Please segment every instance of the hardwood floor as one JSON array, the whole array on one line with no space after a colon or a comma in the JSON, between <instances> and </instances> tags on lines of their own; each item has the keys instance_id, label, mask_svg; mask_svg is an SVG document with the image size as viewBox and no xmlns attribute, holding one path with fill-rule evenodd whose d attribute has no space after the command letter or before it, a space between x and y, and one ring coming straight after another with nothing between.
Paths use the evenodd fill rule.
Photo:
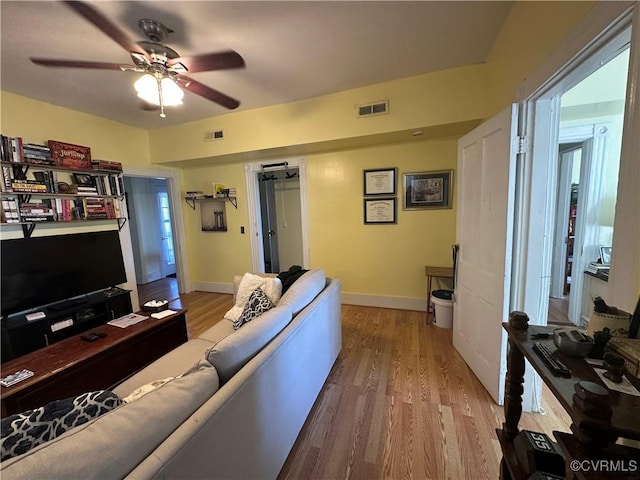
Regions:
<instances>
[{"instance_id":1,"label":"hardwood floor","mask_svg":"<svg viewBox=\"0 0 640 480\"><path fill-rule=\"evenodd\" d=\"M497 479L501 453L495 431L504 421L503 408L496 405L451 344L451 331L426 324L424 312L342 305L343 348L280 474L279 479L380 479L384 478L423 479ZM171 306L189 308L187 318L191 337L196 336L219 320L232 304L232 295L195 292L184 296ZM542 401L546 414L523 414L521 428L552 434L552 430L570 431L566 415L553 396L545 388Z\"/></svg>"},{"instance_id":2,"label":"hardwood floor","mask_svg":"<svg viewBox=\"0 0 640 480\"><path fill-rule=\"evenodd\" d=\"M172 277L168 277L142 285L137 285L138 291L138 295L140 304L146 303L147 301L154 300L163 300L165 299L170 301L180 298L178 287L177 279Z\"/></svg>"},{"instance_id":3,"label":"hardwood floor","mask_svg":"<svg viewBox=\"0 0 640 480\"><path fill-rule=\"evenodd\" d=\"M548 319L547 323L553 325L568 326L572 325L568 318L568 313L569 297L557 298L549 297Z\"/></svg>"}]
</instances>

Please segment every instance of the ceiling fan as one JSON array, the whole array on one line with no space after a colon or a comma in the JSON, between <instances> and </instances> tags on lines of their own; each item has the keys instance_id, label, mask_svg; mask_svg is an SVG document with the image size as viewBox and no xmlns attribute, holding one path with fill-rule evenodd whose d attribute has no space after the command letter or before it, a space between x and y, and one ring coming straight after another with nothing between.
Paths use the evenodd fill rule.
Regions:
<instances>
[{"instance_id":1,"label":"ceiling fan","mask_svg":"<svg viewBox=\"0 0 640 480\"><path fill-rule=\"evenodd\" d=\"M124 65L106 62L35 58L29 59L35 64L47 67L78 68L129 71L145 74L134 83L139 97L149 104L159 106L161 111L160 116L165 117L164 107L182 103L183 89L230 109L236 109L240 102L185 75L186 72L193 73L217 70L244 68L245 62L239 54L232 50L186 57L182 57L174 50L162 43L172 31L161 23L150 19L142 19L137 23L148 41L135 42L93 7L87 3L79 1L63 1L72 9L95 26L129 52L134 65Z\"/></svg>"}]
</instances>

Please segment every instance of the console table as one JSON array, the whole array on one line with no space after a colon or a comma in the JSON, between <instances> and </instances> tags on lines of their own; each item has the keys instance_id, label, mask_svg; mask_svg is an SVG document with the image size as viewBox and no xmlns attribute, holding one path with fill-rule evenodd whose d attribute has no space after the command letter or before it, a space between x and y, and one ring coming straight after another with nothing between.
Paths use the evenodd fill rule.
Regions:
<instances>
[{"instance_id":1,"label":"console table","mask_svg":"<svg viewBox=\"0 0 640 480\"><path fill-rule=\"evenodd\" d=\"M188 340L186 320L186 310L181 310L162 319L148 318L134 325L124 328L104 324L92 330L105 333L106 337L90 342L84 341L79 334L2 364L2 377L23 369L28 369L34 372L34 376L10 387L1 387L1 412L4 416L41 406L53 400L66 398L88 391L108 389Z\"/></svg>"},{"instance_id":2,"label":"console table","mask_svg":"<svg viewBox=\"0 0 640 480\"><path fill-rule=\"evenodd\" d=\"M501 479L522 479L526 478L518 461L513 441L518 432L518 425L522 410L522 393L526 358L559 401L572 419L571 433L553 432L565 457L566 479L640 478L640 461L636 472L622 472L582 471L578 468L574 472L570 462L587 460L592 461L601 460L626 462L640 458L640 450L614 443L619 437L640 440L640 398L615 391L609 391L608 403L613 411L610 419L598 419L585 414L573 403L574 385L583 380L603 385L597 374L585 360L558 353L558 359L571 370L571 378L556 377L533 349L534 342L547 343L551 349L555 349L552 338L544 339L532 338L538 333L553 333L553 328L542 326L529 326L527 316L521 312L512 312L508 323L502 324L508 335L507 374L505 384L505 423L497 432L503 454L500 471Z\"/></svg>"}]
</instances>

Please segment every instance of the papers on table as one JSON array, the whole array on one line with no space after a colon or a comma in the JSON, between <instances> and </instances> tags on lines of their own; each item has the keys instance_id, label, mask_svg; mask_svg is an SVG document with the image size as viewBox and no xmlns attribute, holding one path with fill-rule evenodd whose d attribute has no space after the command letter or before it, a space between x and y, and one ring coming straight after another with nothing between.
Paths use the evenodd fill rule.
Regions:
<instances>
[{"instance_id":1,"label":"papers on table","mask_svg":"<svg viewBox=\"0 0 640 480\"><path fill-rule=\"evenodd\" d=\"M163 311L155 313L152 313L151 316L152 317L156 319L161 319L174 314L178 312L168 309Z\"/></svg>"},{"instance_id":2,"label":"papers on table","mask_svg":"<svg viewBox=\"0 0 640 480\"><path fill-rule=\"evenodd\" d=\"M107 322L110 325L117 326L115 327L125 328L129 326L133 325L148 318L147 316L139 315L140 314L131 313L118 318Z\"/></svg>"}]
</instances>

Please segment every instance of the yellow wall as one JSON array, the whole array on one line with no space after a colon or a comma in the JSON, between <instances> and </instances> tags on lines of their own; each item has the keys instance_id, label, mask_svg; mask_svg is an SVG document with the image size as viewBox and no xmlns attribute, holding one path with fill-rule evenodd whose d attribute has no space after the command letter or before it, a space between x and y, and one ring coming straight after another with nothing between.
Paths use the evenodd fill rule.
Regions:
<instances>
[{"instance_id":1,"label":"yellow wall","mask_svg":"<svg viewBox=\"0 0 640 480\"><path fill-rule=\"evenodd\" d=\"M457 161L457 139L440 139L308 156L308 181L311 260L313 266L324 268L330 275L341 278L344 292L400 297L420 298L425 296L424 265L451 266L451 246L455 241L455 198L452 209L402 211L402 179L404 173L437 170L454 169ZM363 169L387 168L398 167L398 223L394 225L365 225L363 221Z\"/></svg>"},{"instance_id":2,"label":"yellow wall","mask_svg":"<svg viewBox=\"0 0 640 480\"><path fill-rule=\"evenodd\" d=\"M594 1L533 1L516 1L487 58L487 79L488 83L486 119L503 109L516 98L516 89L534 70L563 40L594 5Z\"/></svg>"},{"instance_id":3,"label":"yellow wall","mask_svg":"<svg viewBox=\"0 0 640 480\"><path fill-rule=\"evenodd\" d=\"M485 111L485 78L483 65L473 65L369 86L297 102L232 113L196 122L150 131L151 153L154 163L178 162L206 158L215 163L217 157L233 155L241 161L252 157L255 152L301 145L311 145L309 151L322 147L319 143L350 139L411 129L482 119ZM356 106L386 99L390 101L389 114L365 118L357 118ZM203 138L206 131L224 130L224 140L205 142Z\"/></svg>"},{"instance_id":4,"label":"yellow wall","mask_svg":"<svg viewBox=\"0 0 640 480\"><path fill-rule=\"evenodd\" d=\"M3 135L11 137L22 137L25 143L46 144L47 140L56 140L90 147L92 158L118 161L131 166L150 166L150 160L148 131L72 110L6 92L0 90L0 129Z\"/></svg>"},{"instance_id":5,"label":"yellow wall","mask_svg":"<svg viewBox=\"0 0 640 480\"><path fill-rule=\"evenodd\" d=\"M411 298L424 297L425 287L424 264L451 266L451 246L455 240L455 198L452 209L402 211L402 173L456 168L457 142L454 137L312 155L307 156L307 179L311 266L324 268L328 275L341 278L344 292ZM234 275L251 269L249 228L244 169L241 164L184 169L184 190L210 191L213 180L238 188L238 210L227 204L228 232L201 232L199 205L194 212L188 205L183 206L190 258L192 281L206 283L228 283ZM398 223L394 225L363 225L363 169L398 167ZM246 226L246 234L240 234L240 226Z\"/></svg>"}]
</instances>

